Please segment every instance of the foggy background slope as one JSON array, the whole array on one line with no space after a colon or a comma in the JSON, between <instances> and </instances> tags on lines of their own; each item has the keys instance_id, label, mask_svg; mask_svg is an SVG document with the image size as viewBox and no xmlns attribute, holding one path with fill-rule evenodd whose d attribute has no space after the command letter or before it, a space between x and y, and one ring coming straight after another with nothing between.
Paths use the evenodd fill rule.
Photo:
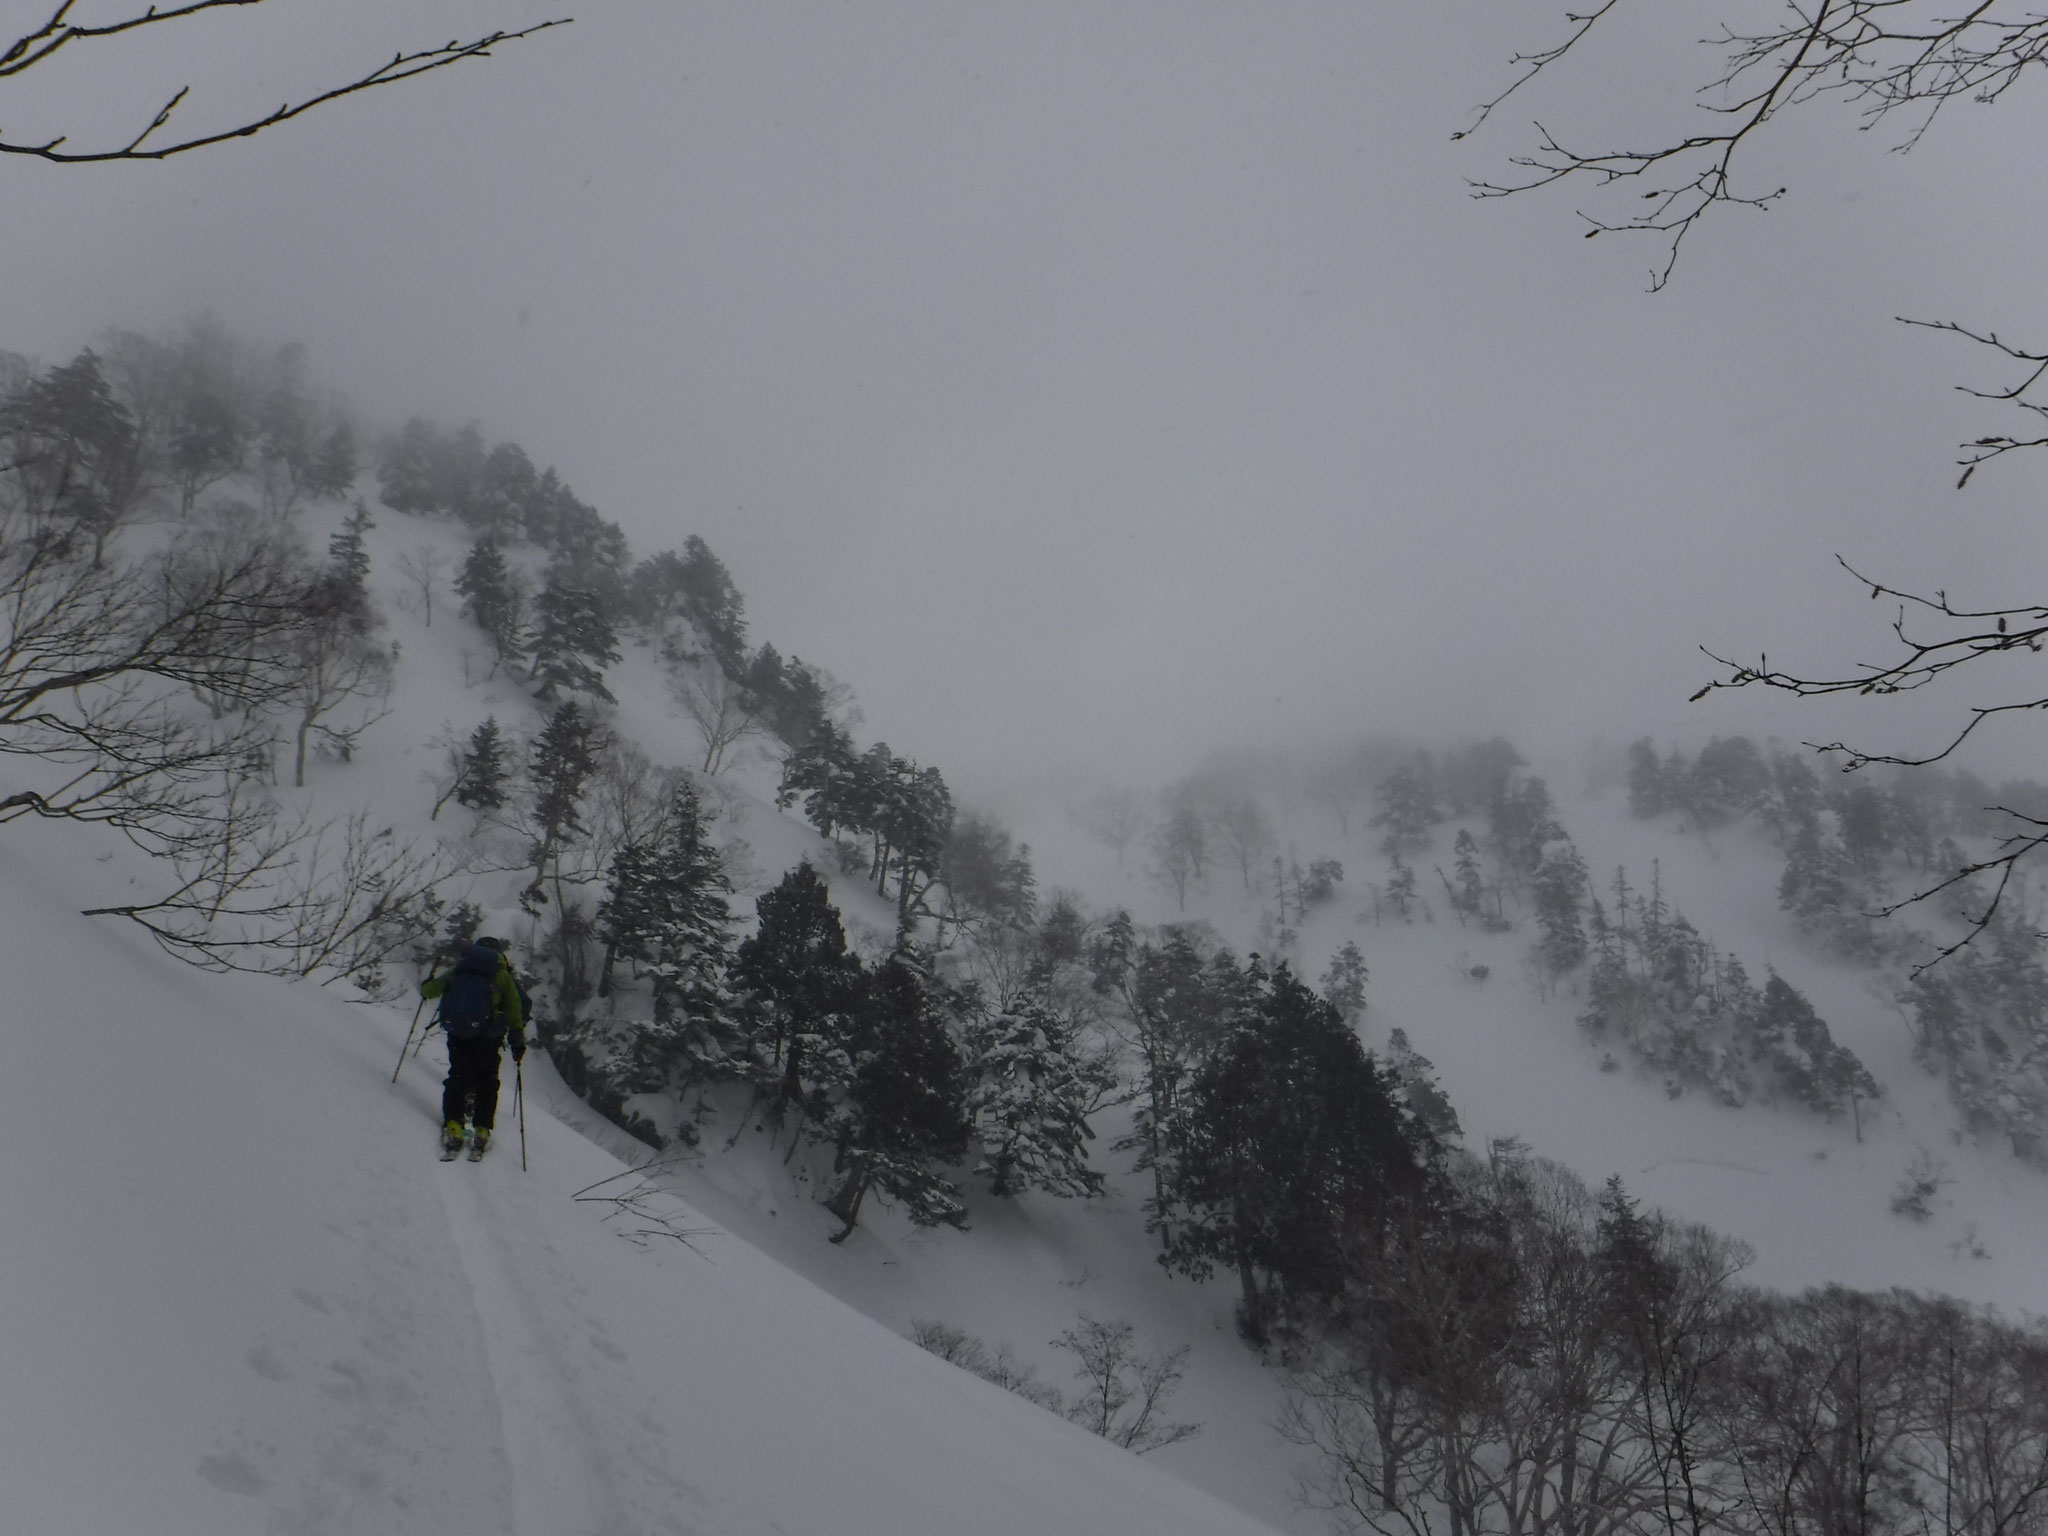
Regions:
<instances>
[{"instance_id":1,"label":"foggy background slope","mask_svg":"<svg viewBox=\"0 0 2048 1536\"><path fill-rule=\"evenodd\" d=\"M60 360L108 324L163 328L209 308L249 335L307 341L318 369L388 424L418 410L533 444L644 548L700 532L733 568L757 629L856 684L874 736L907 741L969 783L1075 762L1160 779L1205 747L1384 728L1507 732L1522 741L1671 728L1712 667L1695 647L1842 663L1881 649L1876 613L1830 560L1837 551L1882 577L2018 601L1994 576L2022 539L2025 474L1992 474L1956 497L1949 445L1985 425L1947 386L1980 374L1970 350L1891 323L1894 314L2016 324L2033 311L2032 212L2006 193L2031 173L2023 113L1952 112L1910 157L1824 113L1763 152L1751 173L1793 188L1769 216L1730 211L1695 234L1675 285L1647 294L1653 249L1617 236L1587 243L1568 196L1476 203L1465 192L1527 146L1527 117L1594 132L1669 101L1630 69L1669 60L1665 39L1617 27L1601 54L1457 144L1517 52L1554 40L1549 10L1459 2L1394 12L1336 4L1030 10L931 4L714 10L612 3L496 56L186 161L82 171L8 165L10 345ZM195 24L175 53L112 52L85 99L122 126L190 78L198 114L272 100L393 48L557 15L539 0L322 7L281 0L248 17ZM1741 729L1835 734L1810 711L1746 714ZM17 130L88 77L48 72ZM1861 734L1918 728L1894 711Z\"/></svg>"}]
</instances>

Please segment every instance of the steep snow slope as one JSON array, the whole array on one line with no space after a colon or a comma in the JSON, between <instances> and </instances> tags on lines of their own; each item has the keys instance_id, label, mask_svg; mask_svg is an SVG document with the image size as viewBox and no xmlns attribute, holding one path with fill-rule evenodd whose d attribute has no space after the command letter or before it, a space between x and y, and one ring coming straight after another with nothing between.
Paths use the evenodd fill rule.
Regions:
<instances>
[{"instance_id":1,"label":"steep snow slope","mask_svg":"<svg viewBox=\"0 0 2048 1536\"><path fill-rule=\"evenodd\" d=\"M1748 1241L1758 1254L1749 1279L1783 1289L1830 1282L1940 1290L2034 1314L2048 1309L2048 1177L2016 1161L2005 1146L1962 1139L1944 1087L1913 1062L1906 1022L1879 973L1815 952L1776 907L1782 856L1751 827L1731 827L1706 838L1631 817L1623 796L1574 793L1571 769L1544 764L1562 822L1584 856L1603 900L1617 865L1626 865L1632 886L1648 887L1653 858L1660 862L1664 894L1710 941L1741 956L1758 982L1772 965L1813 1002L1837 1038L1857 1052L1887 1090L1861 1132L1793 1107L1726 1108L1695 1092L1670 1100L1657 1079L1627 1066L1608 1074L1574 1021L1586 1004L1573 983L1557 996L1541 997L1525 962L1537 933L1526 911L1511 934L1491 935L1459 925L1442 900L1431 865L1449 866L1454 823L1440 827L1437 847L1410 859L1434 908L1434 922L1374 922L1366 885L1387 875L1376 832L1356 827L1347 839L1313 809L1299 806L1281 831L1302 857L1336 855L1348 871L1338 901L1303 925L1299 969L1313 979L1346 939L1357 941L1371 970L1364 1036L1377 1049L1398 1026L1435 1065L1475 1150L1494 1137L1515 1136L1597 1184L1618 1173L1641 1199ZM1172 898L1048 815L1028 823L1043 878L1129 902L1142 921L1174 919ZM1235 873L1218 873L1185 915L1204 919L1241 952L1260 945L1260 899L1243 896ZM1925 1224L1892 1214L1889 1201L1909 1165L1931 1156L1950 1180Z\"/></svg>"},{"instance_id":2,"label":"steep snow slope","mask_svg":"<svg viewBox=\"0 0 2048 1536\"><path fill-rule=\"evenodd\" d=\"M405 1021L313 991L200 977L68 912L113 898L126 866L14 827L0 846L13 1056L0 1080L0 1294L11 1303L0 1353L11 1434L0 1439L0 1529L47 1529L507 1530L723 1530L1006 1529L979 1510L992 1496L1027 1529L1110 1528L1110 1519L988 1490L1018 1465L1034 1491L1090 1488L1031 1448L1073 1431L890 1338L929 1318L1005 1343L1058 1386L1071 1363L1048 1343L1084 1315L1132 1320L1146 1348L1192 1347L1174 1417L1203 1421L1202 1437L1114 1467L1176 1507L1164 1470L1292 1531L1321 1528L1287 1498L1296 1453L1271 1432L1281 1384L1233 1335L1229 1286L1197 1286L1161 1272L1110 1122L1095 1145L1111 1191L1101 1202L971 1197L973 1232L920 1231L872 1203L853 1239L832 1247L808 1157L721 1112L696 1155L667 1154L650 1177L681 1198L678 1220L731 1233L634 1250L568 1194L597 1180L650 1154L592 1114L530 1059L535 1173L517 1178L509 1143L479 1170L430 1163L435 1065L383 1089ZM1620 862L1640 884L1660 857L1667 892L1702 932L1761 972L1774 962L1878 1074L1891 1095L1863 1136L1794 1110L1725 1109L1626 1070L1606 1075L1574 1024L1577 996L1540 997L1522 968L1533 931L1487 936L1453 922L1373 925L1365 884L1385 876L1370 830L1341 839L1311 807L1275 803L1299 857L1341 856L1350 876L1338 901L1303 926L1300 969L1312 977L1347 938L1372 965L1368 1044L1399 1026L1436 1064L1474 1145L1512 1134L1596 1182L1619 1172L1643 1198L1751 1241L1764 1284L1907 1284L2048 1311L2047 1183L2000 1150L1958 1145L1943 1090L1910 1062L1903 1021L1864 972L1810 954L1775 911L1776 854L1738 831L1706 841L1631 819L1619 798L1572 798L1569 773L1549 772L1564 819L1602 887ZM432 629L394 603L396 552L426 542L459 559L466 541L453 527L381 512L372 547L402 660L392 716L365 736L353 764L315 763L308 795L324 814L368 803L409 838L462 834L473 818L454 806L430 825L429 739L443 723L464 736L489 712L518 737L541 719L517 676L481 677L482 641L443 598ZM1181 915L1131 851L1124 869L1060 815L1023 801L994 807L1033 845L1042 889L1074 887L1092 910L1127 904L1141 921L1204 919L1241 953L1262 946L1261 901L1220 870ZM893 916L801 821L772 808L773 768L756 760L717 779L718 837L736 866L738 916L799 857L819 861L858 941L885 946ZM617 725L659 764L696 765L702 750L646 651L632 648L611 674ZM1953 1179L1925 1225L1889 1214L1892 1187L1923 1150ZM504 925L522 874L514 870L471 891ZM931 1495L926 1527L889 1504ZM1214 1508L1182 1529L1234 1529ZM798 1322L754 1306L786 1293ZM925 1424L897 1396L939 1404ZM876 1385L859 1361L903 1372ZM859 1310L854 1320L802 1281Z\"/></svg>"},{"instance_id":3,"label":"steep snow slope","mask_svg":"<svg viewBox=\"0 0 2048 1536\"><path fill-rule=\"evenodd\" d=\"M531 1172L522 1172L509 1108L502 1143L481 1166L437 1163L432 1152L438 1074L432 1049L388 1086L406 1019L313 988L205 975L165 962L134 935L73 914L119 875L121 853L95 866L89 840L14 827L0 851L0 922L8 962L0 1094L0 1529L24 1532L353 1532L570 1536L574 1533L1031 1533L1085 1529L1236 1536L1261 1527L1161 1471L922 1353L678 1203L657 1208L691 1237L627 1242L612 1207L571 1196L622 1171L619 1162L535 1106L563 1092L535 1056L529 1092Z\"/></svg>"}]
</instances>

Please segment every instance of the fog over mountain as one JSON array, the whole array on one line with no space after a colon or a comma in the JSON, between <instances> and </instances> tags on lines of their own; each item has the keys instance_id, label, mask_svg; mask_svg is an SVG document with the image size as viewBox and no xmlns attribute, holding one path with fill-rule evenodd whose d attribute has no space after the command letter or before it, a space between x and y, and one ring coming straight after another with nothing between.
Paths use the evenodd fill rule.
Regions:
<instances>
[{"instance_id":1,"label":"fog over mountain","mask_svg":"<svg viewBox=\"0 0 2048 1536\"><path fill-rule=\"evenodd\" d=\"M1058 764L1135 777L1170 776L1202 750L1363 730L1506 731L1523 742L1708 730L1912 736L1918 718L1683 701L1715 672L1696 646L1839 664L1882 650L1882 616L1831 563L1837 552L1887 580L2021 601L2001 570L2022 549L2032 467L2006 464L1956 495L1953 443L2004 426L1949 386L2001 382L1970 346L1892 323L1896 314L2024 330L2040 313L2027 109L1952 109L1910 156L1888 154L1903 132L1822 110L1758 149L1748 174L1792 191L1767 214L1725 209L1693 235L1669 289L1646 291L1658 251L1621 235L1586 242L1570 191L1484 203L1467 192L1531 146L1530 118L1593 139L1682 108L1668 28L1618 15L1602 51L1514 99L1468 140L1476 105L1513 79L1510 55L1557 40L1555 8L1517 4L1015 7L903 3L700 8L616 0L481 62L340 104L262 137L163 165L73 169L6 163L6 346L61 360L109 325L162 329L203 311L268 342L295 339L377 426L421 412L521 441L648 549L701 533L733 570L759 634L830 665L857 689L870 732L984 783ZM33 136L38 112L82 138L81 103L124 137L188 80L192 122L255 110L406 47L558 15L541 0L361 0L345 9L283 1L190 24L174 48L112 43L9 88L10 133Z\"/></svg>"}]
</instances>

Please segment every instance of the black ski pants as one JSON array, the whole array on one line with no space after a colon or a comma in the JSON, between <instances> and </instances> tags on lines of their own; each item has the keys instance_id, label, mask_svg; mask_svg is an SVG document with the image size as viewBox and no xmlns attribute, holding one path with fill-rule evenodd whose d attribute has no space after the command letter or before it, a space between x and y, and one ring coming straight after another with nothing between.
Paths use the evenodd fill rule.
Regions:
<instances>
[{"instance_id":1,"label":"black ski pants","mask_svg":"<svg viewBox=\"0 0 2048 1536\"><path fill-rule=\"evenodd\" d=\"M442 1121L461 1123L467 1116L479 1130L493 1128L499 1088L500 1052L504 1037L494 1034L471 1039L449 1038L446 1043L449 1065L443 1088Z\"/></svg>"}]
</instances>

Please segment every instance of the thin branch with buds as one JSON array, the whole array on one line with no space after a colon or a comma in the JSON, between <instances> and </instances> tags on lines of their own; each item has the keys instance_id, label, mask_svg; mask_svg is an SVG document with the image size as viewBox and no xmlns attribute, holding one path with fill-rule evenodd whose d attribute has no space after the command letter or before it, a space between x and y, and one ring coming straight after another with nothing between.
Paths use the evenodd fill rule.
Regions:
<instances>
[{"instance_id":1,"label":"thin branch with buds","mask_svg":"<svg viewBox=\"0 0 2048 1536\"><path fill-rule=\"evenodd\" d=\"M1698 106L1720 122L1705 132L1676 134L1646 146L1578 149L1538 121L1536 150L1511 160L1525 175L1511 182L1473 182L1476 197L1506 196L1570 180L1630 192L1637 205L1623 217L1586 215L1588 237L1615 231L1664 236L1665 254L1650 276L1653 289L1669 280L1686 236L1716 206L1766 208L1785 195L1786 188L1746 191L1736 181L1737 157L1780 113L1830 95L1856 103L1867 130L1908 107L1920 114L1895 149L1911 149L1944 106L1958 98L1995 102L2031 67L2048 59L2048 17L2006 0L1979 0L1956 11L1948 0L1786 0L1777 22L1749 31L1724 26L1717 37L1702 40L1721 54L1721 69L1700 87ZM1461 139L1476 131L1502 103L1585 47L1588 36L1617 6L1609 0L1592 10L1567 13L1568 37L1550 47L1513 58L1518 74L1505 90L1481 105Z\"/></svg>"},{"instance_id":2,"label":"thin branch with buds","mask_svg":"<svg viewBox=\"0 0 2048 1536\"><path fill-rule=\"evenodd\" d=\"M470 59L489 57L493 48L571 23L573 18L557 18L517 29L501 29L477 38L397 54L363 74L235 126L166 143L151 143L189 97L190 86L178 89L137 135L116 147L98 150L68 149L69 134L38 142L11 141L0 133L0 153L38 158L63 165L128 161L158 161L260 133L337 100L439 70ZM185 5L151 6L142 14L88 26L69 21L76 0L62 0L48 20L0 51L0 81L25 73L74 45L86 45L144 28L186 19L208 12L259 5L265 0L190 0Z\"/></svg>"}]
</instances>

